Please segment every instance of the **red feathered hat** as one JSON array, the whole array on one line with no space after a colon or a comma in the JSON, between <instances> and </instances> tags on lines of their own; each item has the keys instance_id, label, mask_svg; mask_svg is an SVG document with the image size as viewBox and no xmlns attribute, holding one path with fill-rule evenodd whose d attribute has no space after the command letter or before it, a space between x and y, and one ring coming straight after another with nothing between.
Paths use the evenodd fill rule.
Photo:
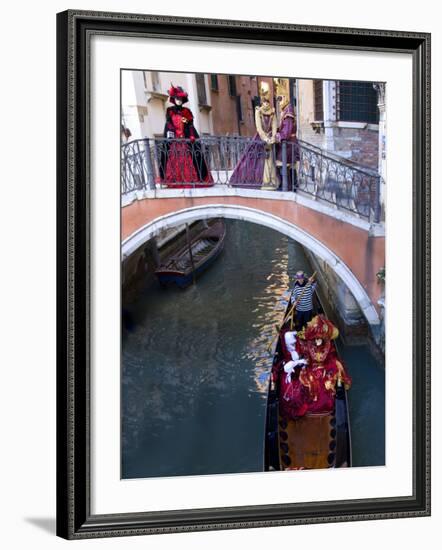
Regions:
<instances>
[{"instance_id":1,"label":"red feathered hat","mask_svg":"<svg viewBox=\"0 0 442 550\"><path fill-rule=\"evenodd\" d=\"M320 338L324 340L331 340L337 338L339 332L337 328L327 319L322 315L317 315L308 323L304 330L304 335L303 336L305 340L312 340Z\"/></svg>"},{"instance_id":2,"label":"red feathered hat","mask_svg":"<svg viewBox=\"0 0 442 550\"><path fill-rule=\"evenodd\" d=\"M183 88L179 86L174 86L171 82L171 86L168 92L170 101L175 104L175 99L180 99L184 105L188 100L188 96L187 92L185 92Z\"/></svg>"}]
</instances>

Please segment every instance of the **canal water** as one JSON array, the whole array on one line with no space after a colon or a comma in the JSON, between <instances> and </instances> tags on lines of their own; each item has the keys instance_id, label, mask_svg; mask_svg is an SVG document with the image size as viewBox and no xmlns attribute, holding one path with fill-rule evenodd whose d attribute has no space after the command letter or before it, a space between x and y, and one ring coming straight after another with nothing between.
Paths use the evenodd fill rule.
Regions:
<instances>
[{"instance_id":1,"label":"canal water","mask_svg":"<svg viewBox=\"0 0 442 550\"><path fill-rule=\"evenodd\" d=\"M300 245L277 232L256 224L228 219L225 250L211 268L198 279L197 284L183 291L176 288L162 289L156 284L145 290L130 308L132 326L130 331L124 331L122 343L122 477L126 478L254 472L263 470L265 412L268 378L272 360L267 348L275 333L275 325L282 319L287 291L298 268L311 271ZM384 369L372 356L367 346L340 348L353 381L353 388L349 393L351 414L354 466L384 465Z\"/></svg>"}]
</instances>

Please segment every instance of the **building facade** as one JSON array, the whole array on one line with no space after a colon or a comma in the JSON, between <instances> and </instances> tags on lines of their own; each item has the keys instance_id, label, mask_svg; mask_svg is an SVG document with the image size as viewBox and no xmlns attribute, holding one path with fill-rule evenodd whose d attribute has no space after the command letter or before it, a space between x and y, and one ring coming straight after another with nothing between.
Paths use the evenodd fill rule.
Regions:
<instances>
[{"instance_id":1,"label":"building facade","mask_svg":"<svg viewBox=\"0 0 442 550\"><path fill-rule=\"evenodd\" d=\"M170 105L167 92L171 84L184 87L190 99L186 105L193 113L195 126L200 136L237 136L250 137L256 134L255 119L255 107L259 105L258 90L262 81L269 84L271 102L278 111L278 105L275 99L273 78L269 77L216 74L205 74L145 71L122 71L122 142L143 138L163 137L166 109ZM290 94L296 115L298 139L318 147L324 151L376 171L382 176L381 202L385 194L386 166L386 130L385 83L300 79L290 79Z\"/></svg>"},{"instance_id":2,"label":"building facade","mask_svg":"<svg viewBox=\"0 0 442 550\"><path fill-rule=\"evenodd\" d=\"M385 124L382 128L382 136L380 136L380 129L381 107L379 103L379 95L374 83L367 82L317 80L307 80L301 79L297 81L298 95L298 138L363 166L378 170L382 159L382 144L385 145ZM383 112L384 121L385 110Z\"/></svg>"},{"instance_id":3,"label":"building facade","mask_svg":"<svg viewBox=\"0 0 442 550\"><path fill-rule=\"evenodd\" d=\"M167 107L171 105L168 100L168 90L171 84L182 87L188 92L189 100L186 106L192 111L194 118L194 125L201 136L213 134L212 112L210 101L208 75L149 71L122 71L121 84L122 102L121 121L122 129L129 130L131 140L146 138L163 137Z\"/></svg>"},{"instance_id":4,"label":"building facade","mask_svg":"<svg viewBox=\"0 0 442 550\"><path fill-rule=\"evenodd\" d=\"M273 103L273 82L271 77L263 77L219 74L191 74L148 71L122 71L122 143L135 139L163 137L166 109L170 105L167 92L172 82L175 86L182 86L188 93L189 101L186 105L193 113L195 126L200 135L219 135L252 137L256 133L255 120L255 107L259 105L258 89L261 81L269 82L271 99Z\"/></svg>"}]
</instances>

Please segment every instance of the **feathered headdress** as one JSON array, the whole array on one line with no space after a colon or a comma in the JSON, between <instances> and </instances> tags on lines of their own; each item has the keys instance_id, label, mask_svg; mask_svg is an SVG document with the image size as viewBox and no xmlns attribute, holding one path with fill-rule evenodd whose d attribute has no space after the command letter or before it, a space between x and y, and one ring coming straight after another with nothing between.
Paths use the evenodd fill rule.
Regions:
<instances>
[{"instance_id":1,"label":"feathered headdress","mask_svg":"<svg viewBox=\"0 0 442 550\"><path fill-rule=\"evenodd\" d=\"M270 88L268 83L264 81L263 80L260 84L259 91L259 95L261 99L261 101L266 100L266 101L270 101Z\"/></svg>"},{"instance_id":2,"label":"feathered headdress","mask_svg":"<svg viewBox=\"0 0 442 550\"><path fill-rule=\"evenodd\" d=\"M317 315L309 322L303 331L299 335L302 339L309 340L313 340L319 338L325 340L332 340L338 337L339 333L338 329L327 319L322 315Z\"/></svg>"},{"instance_id":3,"label":"feathered headdress","mask_svg":"<svg viewBox=\"0 0 442 550\"><path fill-rule=\"evenodd\" d=\"M278 97L290 97L290 94L289 79L285 78L273 78L275 94Z\"/></svg>"},{"instance_id":4,"label":"feathered headdress","mask_svg":"<svg viewBox=\"0 0 442 550\"><path fill-rule=\"evenodd\" d=\"M175 100L180 99L184 105L188 100L188 95L181 86L174 86L171 82L171 86L168 91L169 99L171 102L175 104Z\"/></svg>"}]
</instances>

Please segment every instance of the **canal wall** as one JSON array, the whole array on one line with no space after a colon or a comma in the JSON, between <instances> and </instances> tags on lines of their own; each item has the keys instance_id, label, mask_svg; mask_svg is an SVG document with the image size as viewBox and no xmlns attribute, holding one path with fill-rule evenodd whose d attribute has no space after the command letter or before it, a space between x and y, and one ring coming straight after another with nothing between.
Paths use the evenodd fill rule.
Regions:
<instances>
[{"instance_id":1,"label":"canal wall","mask_svg":"<svg viewBox=\"0 0 442 550\"><path fill-rule=\"evenodd\" d=\"M380 308L380 324L374 327L368 323L359 306L348 287L330 266L308 249L304 248L305 255L312 267L312 272L317 271L318 291L327 316L336 324L345 343L349 345L356 345L369 342L376 353L384 355L385 349L384 306L382 298L379 302Z\"/></svg>"},{"instance_id":2,"label":"canal wall","mask_svg":"<svg viewBox=\"0 0 442 550\"><path fill-rule=\"evenodd\" d=\"M181 224L177 226L160 230L158 234L141 246L128 256L123 258L122 265L122 301L123 307L132 305L143 290L151 285L156 283L155 271L161 262L186 245L187 239L185 232L186 224ZM192 239L197 232L201 231L204 221L197 221L189 225L189 237Z\"/></svg>"},{"instance_id":3,"label":"canal wall","mask_svg":"<svg viewBox=\"0 0 442 550\"><path fill-rule=\"evenodd\" d=\"M133 304L142 290L154 282L155 278L155 270L158 265L158 252L155 243L155 239L152 239L133 252L129 257L123 259L122 266L122 301L123 307Z\"/></svg>"}]
</instances>

